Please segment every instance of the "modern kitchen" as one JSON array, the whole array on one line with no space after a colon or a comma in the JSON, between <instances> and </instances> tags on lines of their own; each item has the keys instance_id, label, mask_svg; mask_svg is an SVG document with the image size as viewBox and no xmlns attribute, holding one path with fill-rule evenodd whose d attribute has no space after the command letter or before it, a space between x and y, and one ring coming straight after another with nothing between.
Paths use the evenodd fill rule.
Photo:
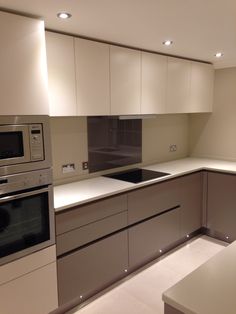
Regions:
<instances>
[{"instance_id":1,"label":"modern kitchen","mask_svg":"<svg viewBox=\"0 0 236 314\"><path fill-rule=\"evenodd\" d=\"M235 314L236 268L236 87L236 42L235 38L236 16L236 3L232 0L222 1L150 0L53 1L0 0L0 93L1 97L0 110L0 314L191 314Z\"/></svg>"}]
</instances>

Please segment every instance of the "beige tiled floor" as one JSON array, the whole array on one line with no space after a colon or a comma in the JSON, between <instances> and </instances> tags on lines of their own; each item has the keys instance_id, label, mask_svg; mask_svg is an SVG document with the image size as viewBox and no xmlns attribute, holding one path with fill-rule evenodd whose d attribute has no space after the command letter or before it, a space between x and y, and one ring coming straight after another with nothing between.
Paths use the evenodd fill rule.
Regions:
<instances>
[{"instance_id":1,"label":"beige tiled floor","mask_svg":"<svg viewBox=\"0 0 236 314\"><path fill-rule=\"evenodd\" d=\"M192 240L180 247L161 259L130 278L95 300L82 308L81 309L77 308L69 312L71 314L153 314L164 314L164 306L161 298L163 292L198 267L203 263L223 249L226 245L225 243L205 236L201 236Z\"/></svg>"}]
</instances>

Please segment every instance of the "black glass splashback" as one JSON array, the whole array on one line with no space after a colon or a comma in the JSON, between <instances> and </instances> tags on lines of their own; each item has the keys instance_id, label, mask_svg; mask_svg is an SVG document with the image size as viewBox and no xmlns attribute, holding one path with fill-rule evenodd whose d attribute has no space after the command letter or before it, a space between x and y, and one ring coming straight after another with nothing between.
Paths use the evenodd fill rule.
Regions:
<instances>
[{"instance_id":1,"label":"black glass splashback","mask_svg":"<svg viewBox=\"0 0 236 314\"><path fill-rule=\"evenodd\" d=\"M126 120L121 120L117 117L105 117L87 117L88 131L88 151L89 171L94 172L139 163L142 161L142 119Z\"/></svg>"}]
</instances>

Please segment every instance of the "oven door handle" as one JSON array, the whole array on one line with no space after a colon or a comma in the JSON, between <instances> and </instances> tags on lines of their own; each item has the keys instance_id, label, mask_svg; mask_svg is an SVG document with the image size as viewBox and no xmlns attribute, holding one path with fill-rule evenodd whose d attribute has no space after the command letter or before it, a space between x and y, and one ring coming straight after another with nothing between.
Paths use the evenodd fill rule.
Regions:
<instances>
[{"instance_id":1,"label":"oven door handle","mask_svg":"<svg viewBox=\"0 0 236 314\"><path fill-rule=\"evenodd\" d=\"M29 192L21 193L10 196L0 197L0 204L4 202L14 200L19 199L30 196L40 194L45 192L49 192L49 188L42 188L44 189L40 189Z\"/></svg>"}]
</instances>

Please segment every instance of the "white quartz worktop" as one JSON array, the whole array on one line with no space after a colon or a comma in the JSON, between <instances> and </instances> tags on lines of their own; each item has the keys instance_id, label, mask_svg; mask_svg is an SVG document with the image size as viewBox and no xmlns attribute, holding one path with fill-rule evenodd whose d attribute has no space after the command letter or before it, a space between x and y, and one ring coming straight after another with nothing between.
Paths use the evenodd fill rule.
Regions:
<instances>
[{"instance_id":1,"label":"white quartz worktop","mask_svg":"<svg viewBox=\"0 0 236 314\"><path fill-rule=\"evenodd\" d=\"M186 158L173 161L151 165L147 167L142 167L145 169L170 173L170 175L136 184L104 177L98 177L61 185L54 187L54 206L56 212L68 208L88 202L96 200L119 193L124 192L154 183L167 180L179 176L203 169L210 170L217 170L232 173L236 173L236 162L209 159L193 158Z\"/></svg>"},{"instance_id":2,"label":"white quartz worktop","mask_svg":"<svg viewBox=\"0 0 236 314\"><path fill-rule=\"evenodd\" d=\"M236 287L236 240L233 243L213 257L204 264L198 268L165 292L163 294L162 298L165 303L186 314L236 314L236 299L235 295Z\"/></svg>"}]
</instances>

